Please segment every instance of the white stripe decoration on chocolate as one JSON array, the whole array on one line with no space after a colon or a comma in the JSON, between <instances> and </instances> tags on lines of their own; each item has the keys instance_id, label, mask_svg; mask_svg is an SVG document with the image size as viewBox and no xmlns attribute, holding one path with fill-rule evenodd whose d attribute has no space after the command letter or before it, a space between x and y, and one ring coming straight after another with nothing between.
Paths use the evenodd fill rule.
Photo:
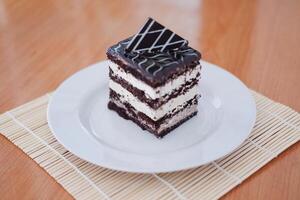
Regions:
<instances>
[{"instance_id":1,"label":"white stripe decoration on chocolate","mask_svg":"<svg viewBox=\"0 0 300 200\"><path fill-rule=\"evenodd\" d=\"M145 24L140 30L132 39L129 43L126 48L128 51L139 52L143 51L147 51L149 52L153 50L162 51L173 49L176 49L188 44L188 41L184 39L170 30L165 27L151 18L148 18L147 22Z\"/></svg>"},{"instance_id":2,"label":"white stripe decoration on chocolate","mask_svg":"<svg viewBox=\"0 0 300 200\"><path fill-rule=\"evenodd\" d=\"M159 30L157 30L161 32L160 33L158 37L156 39L152 45L148 50L148 52L152 52L151 51L155 46L158 41L166 29L165 27L162 31Z\"/></svg>"},{"instance_id":3,"label":"white stripe decoration on chocolate","mask_svg":"<svg viewBox=\"0 0 300 200\"><path fill-rule=\"evenodd\" d=\"M174 37L175 33L172 33L172 34L168 39L167 41L163 46L161 50L161 51L165 51L163 50L169 45L172 38ZM180 41L179 40L179 42L180 42Z\"/></svg>"},{"instance_id":4,"label":"white stripe decoration on chocolate","mask_svg":"<svg viewBox=\"0 0 300 200\"><path fill-rule=\"evenodd\" d=\"M141 28L137 34L136 34L130 39L119 44L114 47L116 51L120 50L121 45L125 51L126 50L132 62L137 64L138 67L142 69L155 76L166 68L184 62L194 56L199 58L199 53L193 49L188 46L188 41L173 32L151 18L148 18L147 22Z\"/></svg>"},{"instance_id":5,"label":"white stripe decoration on chocolate","mask_svg":"<svg viewBox=\"0 0 300 200\"><path fill-rule=\"evenodd\" d=\"M145 52L146 48L140 50L136 52L130 52L131 58L129 58L133 63L137 63L138 67L139 67L154 75L154 76L161 71L166 67L169 67L173 65L179 64L179 62L184 62L184 58L188 56L193 56L197 57L199 56L194 49L193 49L189 47L183 47L181 48L167 51L163 52L150 52L152 51ZM177 44L181 42L175 42L171 43L169 42L175 34L172 34L166 44L162 45L155 45L159 38L155 41L149 49L158 48L156 47L163 48L169 45ZM120 43L114 47L114 50L117 51L120 49L120 46L125 46L131 44L132 42L130 40ZM159 32L157 31L149 31L152 32ZM148 53L151 55L144 55ZM143 34L139 34L140 37Z\"/></svg>"},{"instance_id":6,"label":"white stripe decoration on chocolate","mask_svg":"<svg viewBox=\"0 0 300 200\"><path fill-rule=\"evenodd\" d=\"M155 20L151 21L149 26L147 28L145 32L141 34L141 38L138 40L133 48L134 51L142 41L143 43L143 40L146 35L153 24L155 22L153 21ZM134 41L133 44L135 43Z\"/></svg>"}]
</instances>

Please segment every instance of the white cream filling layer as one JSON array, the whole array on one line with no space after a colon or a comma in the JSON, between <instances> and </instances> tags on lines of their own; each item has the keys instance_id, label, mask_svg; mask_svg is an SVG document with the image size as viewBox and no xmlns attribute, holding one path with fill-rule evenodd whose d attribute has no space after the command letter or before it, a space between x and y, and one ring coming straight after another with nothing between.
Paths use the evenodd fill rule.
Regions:
<instances>
[{"instance_id":1,"label":"white cream filling layer","mask_svg":"<svg viewBox=\"0 0 300 200\"><path fill-rule=\"evenodd\" d=\"M166 129L175 125L182 120L193 113L197 111L197 105L192 105L175 115L171 118L166 120L163 124L161 124L159 128L156 131L156 127L150 124L142 118L138 117L138 120L142 122L143 124L147 126L154 131L158 133L160 133ZM122 108L127 111L127 115L131 116L129 117L134 117L127 109L121 102L117 101L113 101L117 106Z\"/></svg>"},{"instance_id":2,"label":"white cream filling layer","mask_svg":"<svg viewBox=\"0 0 300 200\"><path fill-rule=\"evenodd\" d=\"M188 116L189 116L193 113L197 111L197 106L198 105L194 104L183 110L177 114L172 117L173 118L168 119L158 128L157 132L159 133L170 127L174 126L175 125L182 120Z\"/></svg>"},{"instance_id":3,"label":"white cream filling layer","mask_svg":"<svg viewBox=\"0 0 300 200\"><path fill-rule=\"evenodd\" d=\"M168 82L163 86L157 88L153 88L144 82L136 78L131 74L126 72L116 64L111 61L109 61L109 65L111 70L118 76L126 81L133 86L143 91L145 91L145 95L150 98L153 99L159 98L166 94L170 93L174 90L185 84L186 82L191 80L197 77L197 75L200 71L200 65L196 66L192 71L185 72L187 73L181 75L175 79Z\"/></svg>"},{"instance_id":4,"label":"white cream filling layer","mask_svg":"<svg viewBox=\"0 0 300 200\"><path fill-rule=\"evenodd\" d=\"M115 82L111 79L109 82L109 87L122 97L119 99L123 102L127 102L132 106L138 111L143 113L153 120L155 121L159 119L165 115L169 113L174 109L176 110L181 109L185 102L191 99L197 95L198 93L198 85L196 85L190 89L184 94L177 96L177 97L170 100L159 108L155 110L148 105L142 102L130 92L128 91L119 84Z\"/></svg>"}]
</instances>

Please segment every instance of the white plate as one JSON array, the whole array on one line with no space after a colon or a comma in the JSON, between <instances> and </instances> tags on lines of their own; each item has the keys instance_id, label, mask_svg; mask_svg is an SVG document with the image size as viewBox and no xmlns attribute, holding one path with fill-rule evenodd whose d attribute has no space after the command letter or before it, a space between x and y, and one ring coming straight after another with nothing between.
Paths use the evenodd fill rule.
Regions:
<instances>
[{"instance_id":1,"label":"white plate","mask_svg":"<svg viewBox=\"0 0 300 200\"><path fill-rule=\"evenodd\" d=\"M104 61L79 71L61 84L51 98L48 109L48 123L57 140L69 151L81 158L97 165L116 170L129 172L148 173L167 172L181 170L199 166L217 159L231 152L236 148L246 139L255 123L256 113L256 108L254 100L248 88L239 80L228 72L212 64L202 61L202 71L200 83L200 91L202 95L199 102L199 111L197 115L173 131L162 139L158 139L140 128L132 122L119 117L116 113L107 109L108 97L108 63Z\"/></svg>"}]
</instances>

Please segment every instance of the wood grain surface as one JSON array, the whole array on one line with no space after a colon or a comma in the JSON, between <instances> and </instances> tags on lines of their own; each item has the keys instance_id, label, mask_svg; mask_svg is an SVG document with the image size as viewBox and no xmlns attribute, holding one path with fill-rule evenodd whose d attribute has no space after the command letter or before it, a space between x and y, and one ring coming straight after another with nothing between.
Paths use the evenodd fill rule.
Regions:
<instances>
[{"instance_id":1,"label":"wood grain surface","mask_svg":"<svg viewBox=\"0 0 300 200\"><path fill-rule=\"evenodd\" d=\"M110 45L135 33L149 15L189 40L191 46L201 51L205 60L219 65L236 75L251 88L300 112L300 0L263 0L223 0L183 1L162 0L150 1L118 0L114 1L46 0L1 0L0 5L0 113L6 111L55 89L62 81L75 72L93 63L105 59L105 51ZM2 136L0 136L0 199L71 199L72 197L33 161ZM222 199L300 199L300 144L297 143L262 169L226 195Z\"/></svg>"}]
</instances>

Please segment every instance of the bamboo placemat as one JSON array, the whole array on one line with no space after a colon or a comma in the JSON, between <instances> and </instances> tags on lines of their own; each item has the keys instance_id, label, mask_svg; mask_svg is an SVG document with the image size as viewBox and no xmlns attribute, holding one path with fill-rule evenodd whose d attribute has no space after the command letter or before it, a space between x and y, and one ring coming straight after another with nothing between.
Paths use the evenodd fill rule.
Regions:
<instances>
[{"instance_id":1,"label":"bamboo placemat","mask_svg":"<svg viewBox=\"0 0 300 200\"><path fill-rule=\"evenodd\" d=\"M189 199L217 199L229 191L290 146L300 140L300 114L294 111L288 107L273 101L253 91L257 107L257 118L255 126L250 136L237 150L223 158L206 165L197 168L179 172L156 174L139 174L119 172L107 169L91 164L80 159L68 151L61 145L59 144L50 131L47 122L46 114L49 95L46 95L5 113L0 116L0 132L12 142L20 148L44 169L76 199Z\"/></svg>"}]
</instances>

